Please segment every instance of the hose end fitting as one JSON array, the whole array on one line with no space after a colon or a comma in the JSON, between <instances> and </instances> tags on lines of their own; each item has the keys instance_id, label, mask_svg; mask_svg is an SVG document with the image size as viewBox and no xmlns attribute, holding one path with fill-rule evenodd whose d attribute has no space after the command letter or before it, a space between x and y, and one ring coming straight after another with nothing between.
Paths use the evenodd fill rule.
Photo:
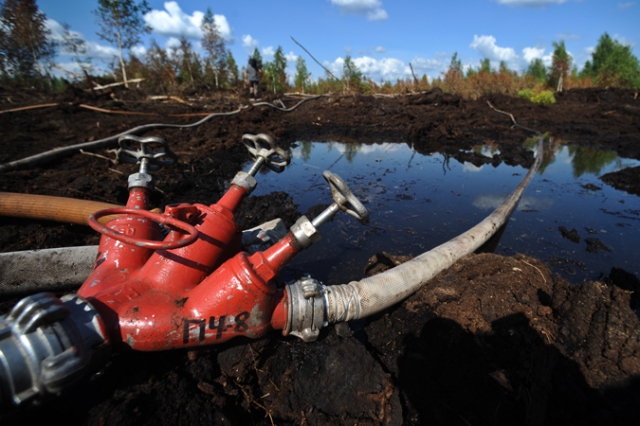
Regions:
<instances>
[{"instance_id":1,"label":"hose end fitting","mask_svg":"<svg viewBox=\"0 0 640 426\"><path fill-rule=\"evenodd\" d=\"M290 334L298 337L307 342L312 342L317 340L321 328L327 325L325 291L324 285L320 282L308 276L286 286L286 290L289 302L288 311L288 318L287 325L284 331L285 335Z\"/></svg>"},{"instance_id":2,"label":"hose end fitting","mask_svg":"<svg viewBox=\"0 0 640 426\"><path fill-rule=\"evenodd\" d=\"M104 330L103 322L97 311L86 300L75 294L67 295L60 299L49 293L40 293L22 299L6 316L0 316L0 406L9 405L17 406L28 402L37 404L50 395L59 393L86 375L95 372L106 363L109 353L109 346Z\"/></svg>"}]
</instances>

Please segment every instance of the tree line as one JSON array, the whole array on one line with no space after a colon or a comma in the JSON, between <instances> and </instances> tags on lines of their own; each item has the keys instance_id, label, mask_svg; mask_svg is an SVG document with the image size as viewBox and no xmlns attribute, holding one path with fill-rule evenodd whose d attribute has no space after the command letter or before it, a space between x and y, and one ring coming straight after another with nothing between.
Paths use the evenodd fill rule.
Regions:
<instances>
[{"instance_id":1,"label":"tree line","mask_svg":"<svg viewBox=\"0 0 640 426\"><path fill-rule=\"evenodd\" d=\"M390 81L373 81L360 71L351 56L345 57L341 77L336 77L327 70L324 76L312 79L304 58L298 57L293 77L286 74L287 60L280 45L276 50L273 61L264 62L257 47L252 55L262 67L261 82L262 90L277 93L292 91L315 94L335 92L396 94L428 90L435 87L467 97L477 97L493 93L517 95L544 102L550 93L564 89L586 87L609 87L640 88L640 64L629 48L604 33L600 38L591 58L579 72L562 41L553 43L552 63L548 68L541 59L534 59L524 72L512 71L504 61L494 70L489 59L483 59L477 68L463 66L456 52L452 57L449 68L438 77L431 80L425 75ZM169 49L161 48L153 38L145 53L137 56L132 50L151 29L144 21L144 14L151 11L146 0L96 0L97 6L93 12L99 28L96 34L116 49L117 55L106 78L127 83L132 79L143 79L140 85L148 91L162 94L196 92L203 89L235 89L242 86L244 68L240 67L225 43L209 7L201 22L203 54L198 53L189 39L184 35ZM0 3L0 82L53 89L62 83L62 79L52 77L53 60L59 51L73 57L79 72L67 72L70 80L92 77L94 69L85 41L66 24L61 38L54 41L45 24L46 17L38 8L35 0L5 0Z\"/></svg>"}]
</instances>

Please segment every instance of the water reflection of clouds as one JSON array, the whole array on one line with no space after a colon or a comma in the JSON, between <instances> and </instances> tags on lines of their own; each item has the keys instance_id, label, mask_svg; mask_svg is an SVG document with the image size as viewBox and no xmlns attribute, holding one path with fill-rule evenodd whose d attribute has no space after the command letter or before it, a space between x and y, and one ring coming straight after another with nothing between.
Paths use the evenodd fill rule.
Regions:
<instances>
[{"instance_id":1,"label":"water reflection of clouds","mask_svg":"<svg viewBox=\"0 0 640 426\"><path fill-rule=\"evenodd\" d=\"M382 152L386 153L396 151L406 150L407 146L403 143L388 143L386 142L381 144L367 145L359 145L357 151L358 153L367 154ZM347 150L347 144L339 144L335 146L336 150L342 154L344 154Z\"/></svg>"},{"instance_id":2,"label":"water reflection of clouds","mask_svg":"<svg viewBox=\"0 0 640 426\"><path fill-rule=\"evenodd\" d=\"M553 200L547 198L543 199L530 196L523 196L520 201L517 207L518 211L527 210L544 210L549 208L553 205ZM472 204L475 207L483 210L494 209L498 207L506 198L506 196L494 194L489 195L483 195L475 198Z\"/></svg>"},{"instance_id":3,"label":"water reflection of clouds","mask_svg":"<svg viewBox=\"0 0 640 426\"><path fill-rule=\"evenodd\" d=\"M479 166L479 167L474 165L474 164L468 162L464 162L462 170L464 172L479 172L483 170L484 165Z\"/></svg>"},{"instance_id":4,"label":"water reflection of clouds","mask_svg":"<svg viewBox=\"0 0 640 426\"><path fill-rule=\"evenodd\" d=\"M356 153L365 155L379 153L388 153L398 151L408 151L408 146L404 143L391 143L385 142L380 144L364 145L365 144L358 145L333 142L313 142L311 145L311 150L318 148L319 145L328 146L329 151L336 150L334 151L340 154L344 154L353 149ZM291 156L296 159L305 157L304 146L309 142L301 142L301 144L295 148L291 150ZM309 151L306 155L310 155Z\"/></svg>"}]
</instances>

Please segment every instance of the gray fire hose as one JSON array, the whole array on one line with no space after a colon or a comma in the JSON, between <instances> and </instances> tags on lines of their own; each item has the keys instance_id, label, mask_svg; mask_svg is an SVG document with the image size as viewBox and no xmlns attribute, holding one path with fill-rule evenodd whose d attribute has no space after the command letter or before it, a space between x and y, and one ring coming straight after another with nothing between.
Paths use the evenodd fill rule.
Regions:
<instances>
[{"instance_id":1,"label":"gray fire hose","mask_svg":"<svg viewBox=\"0 0 640 426\"><path fill-rule=\"evenodd\" d=\"M472 253L490 239L504 224L518 203L527 186L538 169L543 157L543 136L537 132L539 136L536 159L527 174L516 188L497 209L477 225L455 238L398 266L375 276L341 285L325 286L311 278L306 278L286 287L290 303L290 320L286 332L300 337L306 341L313 341L318 337L320 328L328 324L363 318L379 312L403 300L417 290L440 272L451 266L462 257Z\"/></svg>"}]
</instances>

